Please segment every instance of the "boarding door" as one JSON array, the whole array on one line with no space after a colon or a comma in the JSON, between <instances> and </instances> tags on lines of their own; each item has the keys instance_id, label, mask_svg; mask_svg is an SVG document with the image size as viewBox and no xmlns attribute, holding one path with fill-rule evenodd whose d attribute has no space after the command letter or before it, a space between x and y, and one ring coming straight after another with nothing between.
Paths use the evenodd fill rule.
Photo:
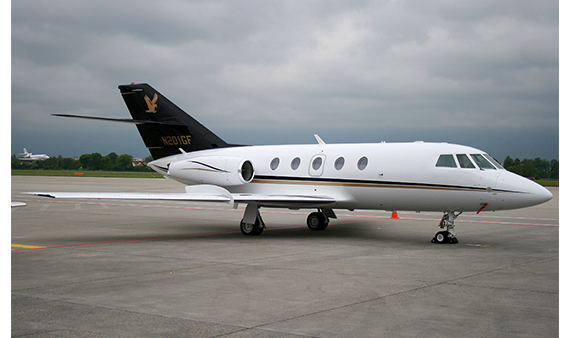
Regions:
<instances>
[{"instance_id":1,"label":"boarding door","mask_svg":"<svg viewBox=\"0 0 570 338\"><path fill-rule=\"evenodd\" d=\"M323 154L318 154L314 156L313 156L310 163L309 168L309 175L313 177L320 177L323 173L326 156Z\"/></svg>"}]
</instances>

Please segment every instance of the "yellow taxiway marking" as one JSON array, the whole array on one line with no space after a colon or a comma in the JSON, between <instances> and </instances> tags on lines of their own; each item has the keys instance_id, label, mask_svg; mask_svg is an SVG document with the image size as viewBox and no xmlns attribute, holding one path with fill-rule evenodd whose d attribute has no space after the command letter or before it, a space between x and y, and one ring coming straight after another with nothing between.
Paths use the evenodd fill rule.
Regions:
<instances>
[{"instance_id":1,"label":"yellow taxiway marking","mask_svg":"<svg viewBox=\"0 0 570 338\"><path fill-rule=\"evenodd\" d=\"M15 244L11 244L12 249L13 248L18 248L33 249L46 248L43 246L37 246L29 245Z\"/></svg>"}]
</instances>

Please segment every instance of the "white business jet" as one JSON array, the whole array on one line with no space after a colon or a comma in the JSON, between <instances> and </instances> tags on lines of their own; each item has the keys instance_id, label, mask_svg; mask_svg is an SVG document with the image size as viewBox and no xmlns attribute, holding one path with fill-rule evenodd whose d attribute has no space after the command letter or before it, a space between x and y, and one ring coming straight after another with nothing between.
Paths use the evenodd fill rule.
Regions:
<instances>
[{"instance_id":1,"label":"white business jet","mask_svg":"<svg viewBox=\"0 0 570 338\"><path fill-rule=\"evenodd\" d=\"M16 156L19 160L27 161L42 160L46 160L50 157L45 154L38 154L34 155L34 154L28 152L26 148L23 148L23 153Z\"/></svg>"},{"instance_id":2,"label":"white business jet","mask_svg":"<svg viewBox=\"0 0 570 338\"><path fill-rule=\"evenodd\" d=\"M32 194L55 198L169 200L222 202L247 205L240 225L241 233L251 236L260 235L265 227L259 211L260 207L271 207L297 209L317 209L306 218L310 230L325 230L331 218L336 218L334 209L362 209L424 211L436 211L444 213L439 225L441 229L431 241L435 243L457 243L454 220L463 212L475 212L514 209L536 205L550 200L553 196L547 189L527 179L507 171L488 154L472 147L443 143L425 143L327 144L316 135L317 144L301 145L245 146L228 144L183 111L149 85L134 84L118 86L133 119L117 119L56 114L62 116L130 123L135 124L154 159L148 166L166 177L186 185L185 193L88 193L38 192Z\"/></svg>"}]
</instances>

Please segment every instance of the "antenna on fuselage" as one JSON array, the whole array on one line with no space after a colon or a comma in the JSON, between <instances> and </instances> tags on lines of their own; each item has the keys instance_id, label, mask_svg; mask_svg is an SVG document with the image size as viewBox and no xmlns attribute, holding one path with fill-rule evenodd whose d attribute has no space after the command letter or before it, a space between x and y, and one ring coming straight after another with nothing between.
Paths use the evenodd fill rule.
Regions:
<instances>
[{"instance_id":1,"label":"antenna on fuselage","mask_svg":"<svg viewBox=\"0 0 570 338\"><path fill-rule=\"evenodd\" d=\"M314 136L319 144L323 145L326 144L317 134L314 134Z\"/></svg>"}]
</instances>

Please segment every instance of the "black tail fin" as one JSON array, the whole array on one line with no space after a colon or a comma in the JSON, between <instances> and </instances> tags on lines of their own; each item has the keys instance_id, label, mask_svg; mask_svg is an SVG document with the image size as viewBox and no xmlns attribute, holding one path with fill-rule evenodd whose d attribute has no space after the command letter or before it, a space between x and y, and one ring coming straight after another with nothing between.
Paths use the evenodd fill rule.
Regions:
<instances>
[{"instance_id":1,"label":"black tail fin","mask_svg":"<svg viewBox=\"0 0 570 338\"><path fill-rule=\"evenodd\" d=\"M119 89L133 119L140 122L137 126L139 133L154 159L181 153L180 149L186 152L230 146L225 142L162 95L148 84L132 84L130 85L120 85Z\"/></svg>"}]
</instances>

